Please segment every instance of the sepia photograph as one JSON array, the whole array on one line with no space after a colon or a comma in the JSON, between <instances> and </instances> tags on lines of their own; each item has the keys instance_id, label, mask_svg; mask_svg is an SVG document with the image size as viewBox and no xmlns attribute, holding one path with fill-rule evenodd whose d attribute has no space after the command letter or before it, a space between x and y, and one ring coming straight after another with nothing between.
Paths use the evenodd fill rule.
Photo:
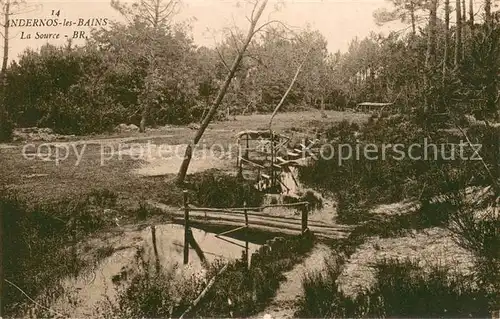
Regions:
<instances>
[{"instance_id":1,"label":"sepia photograph","mask_svg":"<svg viewBox=\"0 0 500 319\"><path fill-rule=\"evenodd\" d=\"M317 318L500 318L500 0L0 0L0 318L241 318L264 319Z\"/></svg>"}]
</instances>

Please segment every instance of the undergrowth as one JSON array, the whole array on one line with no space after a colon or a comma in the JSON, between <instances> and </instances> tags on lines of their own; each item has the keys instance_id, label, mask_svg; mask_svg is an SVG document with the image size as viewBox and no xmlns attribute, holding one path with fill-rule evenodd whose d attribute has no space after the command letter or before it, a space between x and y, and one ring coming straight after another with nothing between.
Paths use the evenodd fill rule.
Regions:
<instances>
[{"instance_id":1,"label":"undergrowth","mask_svg":"<svg viewBox=\"0 0 500 319\"><path fill-rule=\"evenodd\" d=\"M201 275L195 273L186 275L182 273L182 266L177 263L172 265L167 269L161 268L159 273L149 259L144 258L143 251L139 250L136 259L138 263L138 269L132 274L132 278L117 287L117 296L116 301L112 301L108 296L106 301L100 304L97 311L101 317L108 318L175 318L180 317L206 286L208 279L212 278L223 266L222 262L218 260L212 263L206 271Z\"/></svg>"},{"instance_id":2,"label":"undergrowth","mask_svg":"<svg viewBox=\"0 0 500 319\"><path fill-rule=\"evenodd\" d=\"M275 294L280 284L285 278L283 274L291 269L304 258L305 254L313 248L314 238L310 237L296 237L286 241L280 250L274 250L269 257L257 262L252 262L248 270L244 262L235 262L230 265L226 272L222 274L200 304L193 313L193 317L243 317L255 314L264 309L268 302Z\"/></svg>"},{"instance_id":3,"label":"undergrowth","mask_svg":"<svg viewBox=\"0 0 500 319\"><path fill-rule=\"evenodd\" d=\"M289 239L283 242L282 248L274 250L267 258L253 260L247 269L245 257L229 262L225 271L219 274L216 281L196 307L186 314L188 318L197 317L242 317L254 314L263 308L274 295L280 284L285 278L283 274L297 264L312 247L314 239L311 235ZM100 305L98 311L99 315L105 318L156 318L160 317L177 318L183 314L206 286L209 280L215 276L223 267L222 262L218 260L210 264L203 276L193 274L189 276L182 275L182 267L175 263L170 269L162 269L158 272L151 262L143 257L143 253L139 251L137 256L138 268L131 276L130 280L119 286L116 303L109 299Z\"/></svg>"},{"instance_id":4,"label":"undergrowth","mask_svg":"<svg viewBox=\"0 0 500 319\"><path fill-rule=\"evenodd\" d=\"M191 193L190 199L196 206L211 207L242 207L245 201L248 206L258 206L262 203L264 195L253 187L251 183L242 180L216 169L210 169L205 172L189 175L186 182L186 187Z\"/></svg>"},{"instance_id":5,"label":"undergrowth","mask_svg":"<svg viewBox=\"0 0 500 319\"><path fill-rule=\"evenodd\" d=\"M451 275L448 269L435 267L427 271L419 267L417 263L409 260L405 261L389 260L381 261L374 266L376 270L376 282L374 286L356 295L347 295L342 291L337 283L337 279L343 270L343 260L332 260L327 262L326 269L321 273L307 273L303 280L304 297L300 300L300 309L296 315L300 317L318 318L373 317L488 317L489 299L482 287L474 286L470 278L458 275Z\"/></svg>"},{"instance_id":6,"label":"undergrowth","mask_svg":"<svg viewBox=\"0 0 500 319\"><path fill-rule=\"evenodd\" d=\"M6 315L19 315L33 306L21 291L12 285L16 285L32 298L42 297L44 303L49 303L65 292L59 283L61 278L78 274L86 265L74 247L87 236L111 224L109 217L102 213L104 209L115 205L116 195L111 192L100 190L93 190L87 197L76 199L65 199L57 202L38 204L29 204L15 195L5 191L0 194L0 211L2 218L4 278L13 284L5 283L2 298ZM35 315L40 316L46 315L45 311L34 307Z\"/></svg>"}]
</instances>

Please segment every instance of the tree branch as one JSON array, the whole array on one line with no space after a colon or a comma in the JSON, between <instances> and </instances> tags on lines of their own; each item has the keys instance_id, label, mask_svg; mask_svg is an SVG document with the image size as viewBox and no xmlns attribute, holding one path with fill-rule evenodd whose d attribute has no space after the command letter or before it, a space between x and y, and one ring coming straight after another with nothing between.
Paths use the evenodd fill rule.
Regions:
<instances>
[{"instance_id":1,"label":"tree branch","mask_svg":"<svg viewBox=\"0 0 500 319\"><path fill-rule=\"evenodd\" d=\"M481 155L477 154L486 171L490 178L497 193L498 195L500 192L500 187L496 178L493 174ZM455 122L455 125L462 134L466 139L469 145L474 145L470 140L468 136L464 130L457 124Z\"/></svg>"},{"instance_id":2,"label":"tree branch","mask_svg":"<svg viewBox=\"0 0 500 319\"><path fill-rule=\"evenodd\" d=\"M302 67L305 63L311 50L310 48L304 59L300 64L297 69L293 78L287 90L278 104L273 113L271 116L269 123L269 129L271 132L272 126L272 122L275 116L287 97L297 79Z\"/></svg>"},{"instance_id":3,"label":"tree branch","mask_svg":"<svg viewBox=\"0 0 500 319\"><path fill-rule=\"evenodd\" d=\"M3 280L15 288L23 294L28 299L34 304L61 317L69 317L44 306L38 303L25 292L19 287L17 285L6 279Z\"/></svg>"},{"instance_id":4,"label":"tree branch","mask_svg":"<svg viewBox=\"0 0 500 319\"><path fill-rule=\"evenodd\" d=\"M230 67L227 64L218 48L216 47L215 49L218 55L221 60L221 61L227 70L230 71Z\"/></svg>"}]
</instances>

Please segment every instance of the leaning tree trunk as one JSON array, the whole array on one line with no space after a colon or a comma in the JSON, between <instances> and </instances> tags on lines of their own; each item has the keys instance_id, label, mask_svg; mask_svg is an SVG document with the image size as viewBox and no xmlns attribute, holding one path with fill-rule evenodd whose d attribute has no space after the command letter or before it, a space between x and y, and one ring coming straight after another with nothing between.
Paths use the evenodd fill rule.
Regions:
<instances>
[{"instance_id":1,"label":"leaning tree trunk","mask_svg":"<svg viewBox=\"0 0 500 319\"><path fill-rule=\"evenodd\" d=\"M220 89L216 98L212 106L207 115L204 119L194 138L193 144L188 144L185 153L176 181L178 185L182 185L185 179L192 156L193 148L198 143L209 124L215 115L222 101L233 78L246 50L254 35L257 23L267 4L268 0L264 0L254 16L252 13L250 27L242 49L238 51L238 54L235 59L228 74L225 79L224 83Z\"/></svg>"}]
</instances>

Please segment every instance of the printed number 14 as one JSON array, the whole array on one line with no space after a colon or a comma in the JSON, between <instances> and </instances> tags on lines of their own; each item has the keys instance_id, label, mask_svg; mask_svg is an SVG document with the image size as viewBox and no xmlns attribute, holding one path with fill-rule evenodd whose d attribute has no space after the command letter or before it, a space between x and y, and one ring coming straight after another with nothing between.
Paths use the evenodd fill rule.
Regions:
<instances>
[{"instance_id":1,"label":"printed number 14","mask_svg":"<svg viewBox=\"0 0 500 319\"><path fill-rule=\"evenodd\" d=\"M59 17L60 15L60 10L55 11L57 10L52 10L51 15L53 15L54 17L54 15Z\"/></svg>"}]
</instances>

